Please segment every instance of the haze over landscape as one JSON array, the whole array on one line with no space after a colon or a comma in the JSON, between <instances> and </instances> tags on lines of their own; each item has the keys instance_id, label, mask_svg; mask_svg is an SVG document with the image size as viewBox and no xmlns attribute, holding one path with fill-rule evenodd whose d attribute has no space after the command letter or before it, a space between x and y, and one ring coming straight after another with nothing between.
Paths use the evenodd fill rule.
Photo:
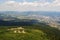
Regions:
<instances>
[{"instance_id":1,"label":"haze over landscape","mask_svg":"<svg viewBox=\"0 0 60 40\"><path fill-rule=\"evenodd\" d=\"M60 40L60 0L0 0L0 40Z\"/></svg>"}]
</instances>

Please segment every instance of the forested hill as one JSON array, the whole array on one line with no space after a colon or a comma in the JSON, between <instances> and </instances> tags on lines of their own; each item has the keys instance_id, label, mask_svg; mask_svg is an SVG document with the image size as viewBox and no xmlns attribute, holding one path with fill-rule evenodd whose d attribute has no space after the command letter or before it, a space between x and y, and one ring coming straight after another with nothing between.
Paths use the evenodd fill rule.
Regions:
<instances>
[{"instance_id":1,"label":"forested hill","mask_svg":"<svg viewBox=\"0 0 60 40\"><path fill-rule=\"evenodd\" d=\"M60 40L60 30L56 29L57 28L50 27L50 26L43 23L39 23L37 24L29 25L25 25L21 26L23 25L17 26L0 26L0 39L3 40ZM13 28L17 28L18 27L22 27L26 30L23 30L27 33L15 33L11 31L7 30L8 29ZM28 24L29 24L29 23L28 22ZM12 35L13 35L13 36L12 37Z\"/></svg>"},{"instance_id":2,"label":"forested hill","mask_svg":"<svg viewBox=\"0 0 60 40\"><path fill-rule=\"evenodd\" d=\"M38 20L34 20L24 19L19 20L21 19L17 19L15 20L7 20L9 21L4 20L0 20L0 26L20 26L18 25L22 26L20 25L24 26L22 25L26 26L24 25L30 25L38 23Z\"/></svg>"},{"instance_id":3,"label":"forested hill","mask_svg":"<svg viewBox=\"0 0 60 40\"><path fill-rule=\"evenodd\" d=\"M46 17L46 16L41 16L41 15L39 15L40 13L38 12L38 15L35 15L35 14L37 14L37 12L27 12L27 13L26 12L23 12L23 13L18 13L22 15L23 13L26 13L26 14L24 14L25 15L24 18L27 16L27 19L22 19L23 17L20 16L20 15L19 15L19 17L17 17L18 15L16 15L17 14L17 12L12 12L10 13L10 12L7 12L5 13L5 12L0 12L0 40L60 40L60 30L58 30L58 28L55 28L48 25L48 24L44 23L44 21L47 21L47 20L44 20L45 18L48 18L49 20L48 21L49 21L53 23L53 22L56 23L56 22L53 21L55 20L56 16L52 22L51 19L53 19L54 18L48 17L51 16L47 13L47 15L49 15L49 16ZM21 27L24 28L24 30L26 33L15 33L11 31L6 29L10 29L10 28L17 28L17 27ZM42 18L41 17L43 17L43 20L44 20L43 23L37 20L38 18L40 21ZM46 12L44 12L44 15L45 15ZM39 16L41 16L41 17L39 18ZM32 15L33 13L34 15ZM15 17L15 15L17 16ZM33 18L32 20L31 18ZM34 18L36 18L36 20ZM14 13L14 14L11 13ZM51 15L52 15L52 12ZM16 14L14 15L14 14ZM26 14L28 14L26 15ZM49 12L50 13L50 12ZM54 12L55 13L55 12ZM7 13L7 14L6 13ZM8 13L9 13L9 14ZM3 14L3 15L2 14ZM11 14L11 15L10 14ZM31 15L30 14L31 14ZM14 15L14 16L13 15ZM28 15L28 16L27 15ZM38 16L39 15L39 16ZM37 16L38 16L38 17ZM58 16L59 17L59 16ZM21 17L21 18L20 17ZM30 19L29 19L30 18ZM41 18L41 19L40 18ZM50 18L50 19L49 18Z\"/></svg>"}]
</instances>

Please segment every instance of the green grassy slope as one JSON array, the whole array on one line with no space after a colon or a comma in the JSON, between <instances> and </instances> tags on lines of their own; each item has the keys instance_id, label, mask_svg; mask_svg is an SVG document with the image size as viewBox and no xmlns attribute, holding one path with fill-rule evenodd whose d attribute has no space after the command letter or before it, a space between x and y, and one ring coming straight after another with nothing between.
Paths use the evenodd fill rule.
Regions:
<instances>
[{"instance_id":1,"label":"green grassy slope","mask_svg":"<svg viewBox=\"0 0 60 40\"><path fill-rule=\"evenodd\" d=\"M9 28L16 27L20 27L18 26L0 26L0 40L60 40L60 31L47 25L43 24L35 24L37 25L25 26L21 26L26 29L25 30L26 33L14 33L11 31L6 30Z\"/></svg>"},{"instance_id":2,"label":"green grassy slope","mask_svg":"<svg viewBox=\"0 0 60 40\"><path fill-rule=\"evenodd\" d=\"M46 34L39 30L33 29L26 29L26 31L25 29L26 33L15 33L11 32L11 33L7 31L0 33L0 40L49 40L46 36Z\"/></svg>"}]
</instances>

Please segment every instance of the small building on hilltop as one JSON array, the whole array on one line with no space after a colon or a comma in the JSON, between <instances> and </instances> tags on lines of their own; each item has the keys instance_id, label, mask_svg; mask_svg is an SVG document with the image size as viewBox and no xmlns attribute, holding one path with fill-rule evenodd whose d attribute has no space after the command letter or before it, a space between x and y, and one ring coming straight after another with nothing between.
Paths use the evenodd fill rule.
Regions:
<instances>
[{"instance_id":1,"label":"small building on hilltop","mask_svg":"<svg viewBox=\"0 0 60 40\"><path fill-rule=\"evenodd\" d=\"M15 33L25 33L25 32L24 28L20 27L15 28L7 29L13 31Z\"/></svg>"}]
</instances>

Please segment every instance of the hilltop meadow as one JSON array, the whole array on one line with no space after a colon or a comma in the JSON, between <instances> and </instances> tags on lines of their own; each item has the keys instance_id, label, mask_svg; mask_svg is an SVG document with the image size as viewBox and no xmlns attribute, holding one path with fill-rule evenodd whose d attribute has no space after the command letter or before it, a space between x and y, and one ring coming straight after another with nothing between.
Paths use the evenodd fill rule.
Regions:
<instances>
[{"instance_id":1,"label":"hilltop meadow","mask_svg":"<svg viewBox=\"0 0 60 40\"><path fill-rule=\"evenodd\" d=\"M19 26L21 25L17 26L0 26L0 40L60 40L60 30L59 30L55 28L51 27L48 25L41 23L37 24L29 25L26 25L22 26L24 25ZM11 31L7 30L8 29L13 28L17 28L18 27L22 27L26 30L23 30L27 33L15 33Z\"/></svg>"}]
</instances>

